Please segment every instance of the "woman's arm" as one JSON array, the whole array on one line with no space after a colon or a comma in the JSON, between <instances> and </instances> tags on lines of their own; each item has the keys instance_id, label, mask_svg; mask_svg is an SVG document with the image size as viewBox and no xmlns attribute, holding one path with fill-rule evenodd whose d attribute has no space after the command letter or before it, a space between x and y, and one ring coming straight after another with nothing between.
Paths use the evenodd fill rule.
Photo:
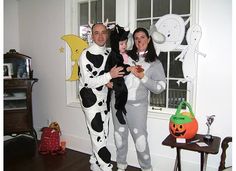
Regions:
<instances>
[{"instance_id":1,"label":"woman's arm","mask_svg":"<svg viewBox=\"0 0 236 171\"><path fill-rule=\"evenodd\" d=\"M147 89L156 94L158 94L165 90L166 88L166 79L163 67L160 61L157 61L151 64L153 65L144 73L140 73L139 77L140 75L141 82Z\"/></svg>"}]
</instances>

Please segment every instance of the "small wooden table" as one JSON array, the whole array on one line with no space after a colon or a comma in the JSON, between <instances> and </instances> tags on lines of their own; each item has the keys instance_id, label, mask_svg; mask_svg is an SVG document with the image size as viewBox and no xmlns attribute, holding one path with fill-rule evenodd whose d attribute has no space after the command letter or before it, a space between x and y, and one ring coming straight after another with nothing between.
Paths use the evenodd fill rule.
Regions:
<instances>
[{"instance_id":1,"label":"small wooden table","mask_svg":"<svg viewBox=\"0 0 236 171\"><path fill-rule=\"evenodd\" d=\"M208 146L206 147L201 147L196 144L197 143L189 144L189 142L195 140L200 139L200 142L204 142L203 139L204 135L200 134L195 134L197 135L193 138L185 141L187 142L185 143L176 143L176 138L174 138L171 134L169 135L168 135L162 143L164 145L169 146L173 148L176 148L177 152L176 160L174 170L175 171L176 171L178 167L178 171L181 171L181 158L180 151L181 149L198 152L200 153L201 171L205 171L206 170L207 160L208 154L217 154L219 150L221 139L220 137L213 136L213 141L208 143L207 142Z\"/></svg>"}]
</instances>

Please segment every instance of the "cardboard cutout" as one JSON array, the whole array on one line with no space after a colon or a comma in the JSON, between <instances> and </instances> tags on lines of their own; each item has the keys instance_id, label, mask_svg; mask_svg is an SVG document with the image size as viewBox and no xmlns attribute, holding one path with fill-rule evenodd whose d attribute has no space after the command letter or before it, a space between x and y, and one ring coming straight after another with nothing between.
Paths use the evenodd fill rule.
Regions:
<instances>
[{"instance_id":1,"label":"cardboard cutout","mask_svg":"<svg viewBox=\"0 0 236 171\"><path fill-rule=\"evenodd\" d=\"M74 81L75 81L79 79L79 73L78 75L79 70L78 61L81 54L84 49L88 47L88 43L79 37L75 35L71 34L68 35L65 35L60 38L65 41L66 41L71 50L71 56L72 66L72 70L70 78L67 80Z\"/></svg>"},{"instance_id":2,"label":"cardboard cutout","mask_svg":"<svg viewBox=\"0 0 236 171\"><path fill-rule=\"evenodd\" d=\"M167 14L160 18L155 25L157 31L161 33L165 37L165 41L162 43L158 43L158 42L154 36L153 39L155 48L158 56L161 51L163 52L167 52L176 49L181 43L184 37L185 31L185 23L183 19L178 15L172 14Z\"/></svg>"},{"instance_id":3,"label":"cardboard cutout","mask_svg":"<svg viewBox=\"0 0 236 171\"><path fill-rule=\"evenodd\" d=\"M155 25L151 25L150 28L150 29L149 33L152 38L154 44L161 44L165 42L165 37L162 33L158 32L156 26Z\"/></svg>"},{"instance_id":4,"label":"cardboard cutout","mask_svg":"<svg viewBox=\"0 0 236 171\"><path fill-rule=\"evenodd\" d=\"M153 36L153 40L157 55L161 52L166 52L174 50L180 50L182 51L180 55L175 58L175 61L179 59L182 63L182 69L184 77L184 79L178 80L177 82L179 85L181 81L183 83L188 82L192 82L196 74L196 65L195 54L199 54L203 56L207 56L206 55L198 51L197 50L197 46L200 40L202 34L201 29L202 28L198 25L191 26L188 30L186 35L187 45L181 45L182 42L185 34L185 25L189 22L190 18L188 18L184 23L184 21L179 15L171 14L167 14L160 18L155 25L156 28L152 28L153 30L155 29L166 37L164 43L161 43L156 40L158 40L158 36Z\"/></svg>"},{"instance_id":5,"label":"cardboard cutout","mask_svg":"<svg viewBox=\"0 0 236 171\"><path fill-rule=\"evenodd\" d=\"M180 60L182 63L182 68L184 77L185 78L177 81L178 85L181 81L183 83L188 82L192 82L196 74L196 58L195 60L196 53L205 57L207 55L202 53L197 50L197 46L201 38L202 33L201 28L199 25L192 25L188 30L186 35L187 45L182 47L184 47L184 48L179 56L176 57L175 60Z\"/></svg>"}]
</instances>

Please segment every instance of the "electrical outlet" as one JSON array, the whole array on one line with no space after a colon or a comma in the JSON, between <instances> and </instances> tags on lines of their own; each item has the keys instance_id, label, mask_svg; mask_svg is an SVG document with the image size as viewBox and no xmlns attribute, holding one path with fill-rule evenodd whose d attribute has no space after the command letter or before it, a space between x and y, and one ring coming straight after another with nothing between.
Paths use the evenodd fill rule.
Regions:
<instances>
[{"instance_id":1,"label":"electrical outlet","mask_svg":"<svg viewBox=\"0 0 236 171\"><path fill-rule=\"evenodd\" d=\"M49 126L51 122L50 119L47 119L47 126Z\"/></svg>"}]
</instances>

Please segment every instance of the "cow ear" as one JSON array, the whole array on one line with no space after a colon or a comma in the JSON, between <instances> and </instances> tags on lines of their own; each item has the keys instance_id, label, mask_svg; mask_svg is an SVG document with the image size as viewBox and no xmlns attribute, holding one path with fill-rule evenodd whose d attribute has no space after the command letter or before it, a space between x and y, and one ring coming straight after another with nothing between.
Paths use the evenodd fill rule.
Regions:
<instances>
[{"instance_id":1,"label":"cow ear","mask_svg":"<svg viewBox=\"0 0 236 171\"><path fill-rule=\"evenodd\" d=\"M93 25L89 19L88 24L90 28L92 28L94 24Z\"/></svg>"},{"instance_id":2,"label":"cow ear","mask_svg":"<svg viewBox=\"0 0 236 171\"><path fill-rule=\"evenodd\" d=\"M105 22L103 23L107 28L108 22L108 17Z\"/></svg>"},{"instance_id":3,"label":"cow ear","mask_svg":"<svg viewBox=\"0 0 236 171\"><path fill-rule=\"evenodd\" d=\"M111 24L107 26L107 29L112 30L114 30L116 25L117 24Z\"/></svg>"},{"instance_id":4,"label":"cow ear","mask_svg":"<svg viewBox=\"0 0 236 171\"><path fill-rule=\"evenodd\" d=\"M128 36L127 49L127 50L131 50L134 44L133 37L132 33L129 33Z\"/></svg>"}]
</instances>

